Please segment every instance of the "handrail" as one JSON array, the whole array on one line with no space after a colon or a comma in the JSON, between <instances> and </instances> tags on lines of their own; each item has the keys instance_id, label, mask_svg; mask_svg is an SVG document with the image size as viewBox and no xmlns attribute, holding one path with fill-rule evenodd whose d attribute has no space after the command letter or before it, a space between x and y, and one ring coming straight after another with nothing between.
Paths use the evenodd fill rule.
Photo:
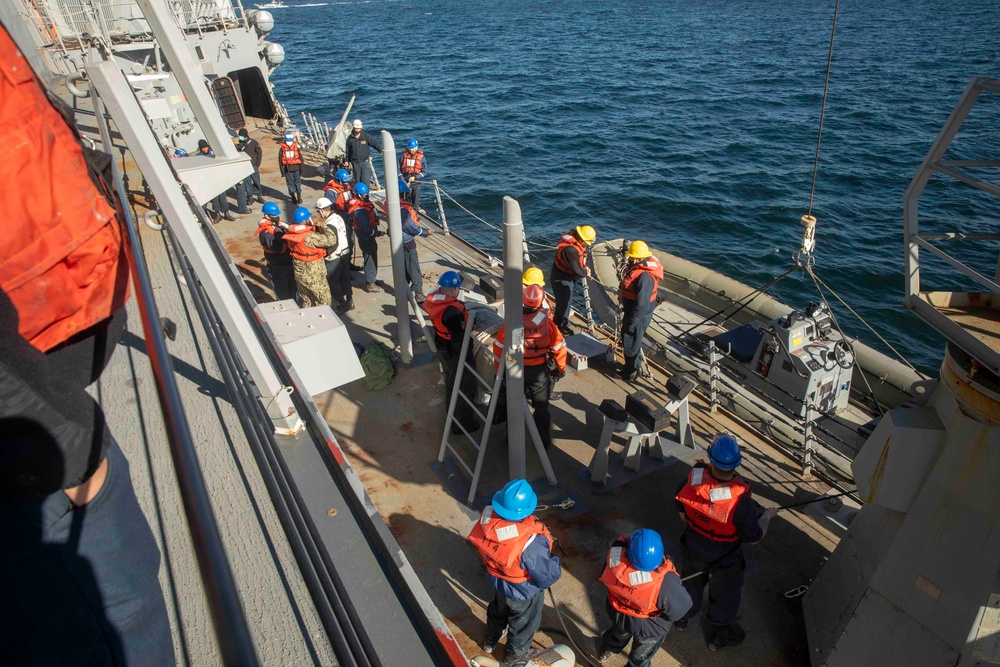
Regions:
<instances>
[{"instance_id":1,"label":"handrail","mask_svg":"<svg viewBox=\"0 0 1000 667\"><path fill-rule=\"evenodd\" d=\"M112 158L111 163L115 190L123 206L119 209L127 235L125 243L146 343L181 497L209 608L224 663L230 665L253 666L259 664L219 530L210 504L208 492L200 467L189 425L174 374L174 370L159 322L159 313L154 299L151 281L142 251L135 222L125 204L128 200L115 162ZM110 151L112 144L104 107L95 90L95 114L103 146Z\"/></svg>"}]
</instances>

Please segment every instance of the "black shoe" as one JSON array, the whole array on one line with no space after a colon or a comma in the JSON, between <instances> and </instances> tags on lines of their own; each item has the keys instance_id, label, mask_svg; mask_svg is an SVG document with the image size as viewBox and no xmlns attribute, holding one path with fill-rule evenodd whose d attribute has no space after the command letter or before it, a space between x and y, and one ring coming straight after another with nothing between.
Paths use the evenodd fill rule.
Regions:
<instances>
[{"instance_id":1,"label":"black shoe","mask_svg":"<svg viewBox=\"0 0 1000 667\"><path fill-rule=\"evenodd\" d=\"M626 382L629 383L635 382L638 377L639 373L637 370L629 373L625 372L620 373L621 379Z\"/></svg>"},{"instance_id":2,"label":"black shoe","mask_svg":"<svg viewBox=\"0 0 1000 667\"><path fill-rule=\"evenodd\" d=\"M571 336L575 334L575 331L567 324L557 326L559 330L564 336Z\"/></svg>"},{"instance_id":3,"label":"black shoe","mask_svg":"<svg viewBox=\"0 0 1000 667\"><path fill-rule=\"evenodd\" d=\"M353 263L351 263L349 267L351 271L362 271L364 267Z\"/></svg>"},{"instance_id":4,"label":"black shoe","mask_svg":"<svg viewBox=\"0 0 1000 667\"><path fill-rule=\"evenodd\" d=\"M249 207L245 210L238 210L235 212L239 215L247 215L253 212L253 207Z\"/></svg>"},{"instance_id":5,"label":"black shoe","mask_svg":"<svg viewBox=\"0 0 1000 667\"><path fill-rule=\"evenodd\" d=\"M684 632L688 629L689 619L683 618L673 623L673 627L679 632Z\"/></svg>"},{"instance_id":6,"label":"black shoe","mask_svg":"<svg viewBox=\"0 0 1000 667\"><path fill-rule=\"evenodd\" d=\"M507 629L505 628L503 632L498 636L488 635L482 645L483 649L486 653L492 653L501 640L507 635Z\"/></svg>"},{"instance_id":7,"label":"black shoe","mask_svg":"<svg viewBox=\"0 0 1000 667\"><path fill-rule=\"evenodd\" d=\"M708 648L713 651L718 651L725 648L736 646L744 641L746 634L744 630L737 624L716 627L709 639L708 644Z\"/></svg>"},{"instance_id":8,"label":"black shoe","mask_svg":"<svg viewBox=\"0 0 1000 667\"><path fill-rule=\"evenodd\" d=\"M355 306L353 301L347 301L337 306L336 311L338 313L345 313L354 310Z\"/></svg>"},{"instance_id":9,"label":"black shoe","mask_svg":"<svg viewBox=\"0 0 1000 667\"><path fill-rule=\"evenodd\" d=\"M234 221L237 219L228 211L224 213L222 217L226 220L230 221Z\"/></svg>"},{"instance_id":10,"label":"black shoe","mask_svg":"<svg viewBox=\"0 0 1000 667\"><path fill-rule=\"evenodd\" d=\"M415 294L415 299L418 304L423 302L426 301L427 296L422 293L419 293Z\"/></svg>"},{"instance_id":11,"label":"black shoe","mask_svg":"<svg viewBox=\"0 0 1000 667\"><path fill-rule=\"evenodd\" d=\"M552 391L550 394L550 401L554 401L561 400L563 397L563 393L558 391Z\"/></svg>"},{"instance_id":12,"label":"black shoe","mask_svg":"<svg viewBox=\"0 0 1000 667\"><path fill-rule=\"evenodd\" d=\"M614 654L612 651L606 649L601 651L600 651L597 657L598 662L602 663L606 663L612 658Z\"/></svg>"},{"instance_id":13,"label":"black shoe","mask_svg":"<svg viewBox=\"0 0 1000 667\"><path fill-rule=\"evenodd\" d=\"M255 197L257 203L263 204L265 203L265 199L261 196L259 195Z\"/></svg>"}]
</instances>

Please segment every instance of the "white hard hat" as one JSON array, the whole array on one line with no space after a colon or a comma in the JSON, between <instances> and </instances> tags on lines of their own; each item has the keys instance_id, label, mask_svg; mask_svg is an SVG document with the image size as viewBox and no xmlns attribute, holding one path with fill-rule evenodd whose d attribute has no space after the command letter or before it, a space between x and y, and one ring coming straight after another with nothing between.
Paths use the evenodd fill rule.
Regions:
<instances>
[{"instance_id":1,"label":"white hard hat","mask_svg":"<svg viewBox=\"0 0 1000 667\"><path fill-rule=\"evenodd\" d=\"M329 199L325 197L322 197L316 200L316 209L322 209L329 208L333 206L333 202Z\"/></svg>"},{"instance_id":2,"label":"white hard hat","mask_svg":"<svg viewBox=\"0 0 1000 667\"><path fill-rule=\"evenodd\" d=\"M356 118L353 122L353 128L358 129L362 129L363 125L361 120Z\"/></svg>"}]
</instances>

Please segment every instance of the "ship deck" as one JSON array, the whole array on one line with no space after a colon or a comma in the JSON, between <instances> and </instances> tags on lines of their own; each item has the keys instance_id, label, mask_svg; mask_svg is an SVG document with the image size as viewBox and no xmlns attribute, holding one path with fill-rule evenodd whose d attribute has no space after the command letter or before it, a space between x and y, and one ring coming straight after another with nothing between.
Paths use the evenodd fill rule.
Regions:
<instances>
[{"instance_id":1,"label":"ship deck","mask_svg":"<svg viewBox=\"0 0 1000 667\"><path fill-rule=\"evenodd\" d=\"M415 361L402 366L391 386L379 392L368 392L359 381L313 397L380 513L468 657L481 653L486 605L491 595L480 560L464 538L488 496L507 481L506 428L494 428L487 450L477 500L472 507L465 504L470 482L451 458L437 462L447 404L440 369L413 320ZM614 438L608 487L594 487L586 472L603 425L598 405L608 397L624 404L626 394L640 388L663 399L666 376L660 370L631 387L598 367L581 372L570 370L558 386L564 397L552 405L554 446L549 454L559 483L550 487L534 452L528 451L528 476L544 505L572 497L576 504L569 510L554 509L538 513L556 536L565 574L552 590L574 641L593 658L594 640L607 625L603 587L597 583L609 544L617 536L643 526L661 531L669 553L677 555L682 524L671 503L674 490L717 431L732 431L745 445L742 473L764 507L791 503L830 491L823 481L802 478L797 464L723 412L712 413L703 397L691 394L691 419L696 449L676 448L664 462L643 457L639 474L624 469L620 461L623 439ZM837 543L853 511L850 503L840 508L818 502L801 511L781 511L762 544L746 547L747 573L739 622L749 631L744 645L715 654L706 647L704 616L684 634L673 632L654 660L653 665L808 664L809 656L800 601L783 594L810 582ZM355 273L354 310L342 316L357 343L381 340L392 347L396 336L391 265L386 237L380 241L379 277L387 286L386 293L372 294L357 289L364 281ZM439 233L418 242L426 290L431 290L441 272L455 268L476 279L490 270L488 258L461 239L461 229L449 235ZM259 303L274 299L262 271L262 253L254 233L259 212L215 227ZM288 217L296 206L284 199L284 185L273 159L280 136L264 127L252 131L265 150L261 172L265 198L278 202ZM549 599L535 645L567 643ZM313 155L303 174L304 198L308 205L321 195L324 180ZM422 204L429 209L431 196L426 186ZM614 667L626 661L622 655L608 663ZM143 238L157 234L144 228Z\"/></svg>"}]
</instances>

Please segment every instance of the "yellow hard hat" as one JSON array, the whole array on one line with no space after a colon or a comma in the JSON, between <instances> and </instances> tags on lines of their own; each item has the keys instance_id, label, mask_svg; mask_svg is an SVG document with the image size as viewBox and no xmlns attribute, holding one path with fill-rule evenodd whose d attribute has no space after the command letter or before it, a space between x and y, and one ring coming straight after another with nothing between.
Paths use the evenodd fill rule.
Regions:
<instances>
[{"instance_id":1,"label":"yellow hard hat","mask_svg":"<svg viewBox=\"0 0 1000 667\"><path fill-rule=\"evenodd\" d=\"M596 232L592 226L586 225L581 226L577 226L575 230L579 238L588 246L593 244L596 238Z\"/></svg>"},{"instance_id":2,"label":"yellow hard hat","mask_svg":"<svg viewBox=\"0 0 1000 667\"><path fill-rule=\"evenodd\" d=\"M628 250L627 255L628 258L639 259L644 259L650 257L651 253L646 243L642 241L633 241Z\"/></svg>"},{"instance_id":3,"label":"yellow hard hat","mask_svg":"<svg viewBox=\"0 0 1000 667\"><path fill-rule=\"evenodd\" d=\"M535 267L529 267L523 272L522 284L526 286L529 285L537 285L543 287L545 286L544 275L542 269Z\"/></svg>"}]
</instances>

